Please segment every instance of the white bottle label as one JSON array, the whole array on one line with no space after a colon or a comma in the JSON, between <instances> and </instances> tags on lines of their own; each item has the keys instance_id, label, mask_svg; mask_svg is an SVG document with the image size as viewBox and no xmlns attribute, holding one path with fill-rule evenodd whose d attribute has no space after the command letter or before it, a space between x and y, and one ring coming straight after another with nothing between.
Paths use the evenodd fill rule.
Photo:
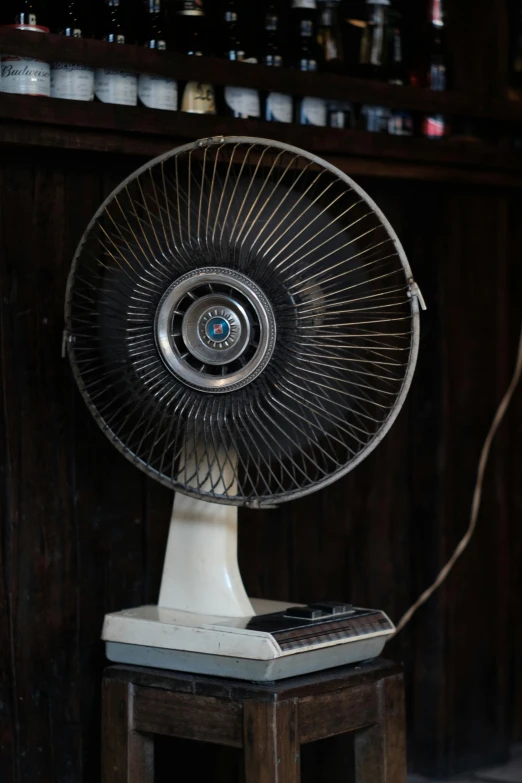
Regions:
<instances>
[{"instance_id":1,"label":"white bottle label","mask_svg":"<svg viewBox=\"0 0 522 783\"><path fill-rule=\"evenodd\" d=\"M300 112L300 124L307 125L322 126L326 126L327 122L327 112L326 101L322 99L313 97L305 97L301 99Z\"/></svg>"},{"instance_id":2,"label":"white bottle label","mask_svg":"<svg viewBox=\"0 0 522 783\"><path fill-rule=\"evenodd\" d=\"M94 70L84 65L68 63L53 63L51 70L51 97L71 100L92 101L94 97Z\"/></svg>"},{"instance_id":3,"label":"white bottle label","mask_svg":"<svg viewBox=\"0 0 522 783\"><path fill-rule=\"evenodd\" d=\"M266 112L266 120L275 122L292 123L293 107L292 96L279 93L270 93L267 97Z\"/></svg>"},{"instance_id":4,"label":"white bottle label","mask_svg":"<svg viewBox=\"0 0 522 783\"><path fill-rule=\"evenodd\" d=\"M241 87L232 87L226 86L224 92L225 100L229 108L233 110L239 117L260 117L260 102L258 90Z\"/></svg>"},{"instance_id":5,"label":"white bottle label","mask_svg":"<svg viewBox=\"0 0 522 783\"><path fill-rule=\"evenodd\" d=\"M364 105L361 109L361 113L366 119L366 130L370 132L388 132L388 123L390 116L390 109L386 107L372 106Z\"/></svg>"},{"instance_id":6,"label":"white bottle label","mask_svg":"<svg viewBox=\"0 0 522 783\"><path fill-rule=\"evenodd\" d=\"M216 114L214 88L209 84L193 81L189 81L186 85L183 93L181 110L188 113L211 114Z\"/></svg>"},{"instance_id":7,"label":"white bottle label","mask_svg":"<svg viewBox=\"0 0 522 783\"><path fill-rule=\"evenodd\" d=\"M138 81L138 96L141 103L149 108L176 111L178 107L178 91L177 82L173 79L164 78L156 75L140 74Z\"/></svg>"},{"instance_id":8,"label":"white bottle label","mask_svg":"<svg viewBox=\"0 0 522 783\"><path fill-rule=\"evenodd\" d=\"M97 69L95 76L95 94L98 99L105 103L137 106L137 75L126 71L107 69Z\"/></svg>"},{"instance_id":9,"label":"white bottle label","mask_svg":"<svg viewBox=\"0 0 522 783\"><path fill-rule=\"evenodd\" d=\"M1 67L0 90L4 92L49 97L51 93L50 82L50 65L44 62L17 56L3 54L1 58Z\"/></svg>"}]
</instances>

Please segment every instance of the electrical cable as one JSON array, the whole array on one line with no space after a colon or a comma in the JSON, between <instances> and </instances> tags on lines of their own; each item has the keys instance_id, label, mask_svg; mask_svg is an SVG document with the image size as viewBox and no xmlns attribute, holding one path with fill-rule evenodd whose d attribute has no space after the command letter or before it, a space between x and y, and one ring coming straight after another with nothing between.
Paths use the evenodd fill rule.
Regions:
<instances>
[{"instance_id":1,"label":"electrical cable","mask_svg":"<svg viewBox=\"0 0 522 783\"><path fill-rule=\"evenodd\" d=\"M471 507L470 521L466 532L458 544L449 560L441 570L432 585L425 590L418 599L403 615L397 625L394 636L398 634L412 618L416 612L433 594L443 583L467 547L475 531L481 503L483 483L484 476L492 443L499 427L509 406L522 374L522 329L521 331L518 346L517 358L512 378L510 383L499 405L490 427L482 448L478 465L477 474Z\"/></svg>"}]
</instances>

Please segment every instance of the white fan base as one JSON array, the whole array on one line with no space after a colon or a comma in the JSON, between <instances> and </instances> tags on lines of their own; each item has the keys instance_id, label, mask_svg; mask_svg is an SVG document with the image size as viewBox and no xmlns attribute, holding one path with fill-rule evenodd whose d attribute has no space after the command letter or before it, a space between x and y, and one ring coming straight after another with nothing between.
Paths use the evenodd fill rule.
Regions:
<instances>
[{"instance_id":1,"label":"white fan base","mask_svg":"<svg viewBox=\"0 0 522 783\"><path fill-rule=\"evenodd\" d=\"M283 651L270 633L245 628L248 618L201 615L154 606L144 606L107 615L105 619L102 637L106 643L106 653L109 660L115 662L258 681L271 681L374 658L380 654L392 630L369 633L347 639L320 644L316 642L307 649ZM289 603L251 599L255 614L267 614L288 609Z\"/></svg>"}]
</instances>

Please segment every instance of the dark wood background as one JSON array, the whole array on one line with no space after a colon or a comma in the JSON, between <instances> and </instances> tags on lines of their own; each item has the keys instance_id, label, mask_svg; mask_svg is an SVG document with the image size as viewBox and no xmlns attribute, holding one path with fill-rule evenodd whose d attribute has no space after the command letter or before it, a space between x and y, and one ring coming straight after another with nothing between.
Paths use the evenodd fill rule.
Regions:
<instances>
[{"instance_id":1,"label":"dark wood background","mask_svg":"<svg viewBox=\"0 0 522 783\"><path fill-rule=\"evenodd\" d=\"M75 388L67 362L61 359L64 285L76 243L103 196L142 161L137 156L13 146L1 150L0 171L0 781L8 783L96 783L99 779L99 695L104 656L99 636L104 612L156 600L172 497L129 465L99 432ZM409 179L401 169L401 178L357 178L387 214L402 240L430 309L423 315L420 361L409 399L391 433L361 467L326 490L271 512L241 512L240 562L250 594L297 601L332 597L384 608L395 621L433 579L466 528L480 447L512 370L522 313L522 190L517 186ZM522 739L522 486L522 406L520 390L493 449L476 536L452 576L385 652L406 664L410 767L415 771L442 775L503 759L511 742ZM466 38L465 50L454 44L459 89L496 94L505 70L505 15L492 16L488 0L454 0L449 9L455 41ZM228 781L236 759L221 755L218 769ZM330 755L331 780L342 768L341 755ZM307 750L311 769L319 756ZM173 762L166 748L166 766Z\"/></svg>"}]
</instances>

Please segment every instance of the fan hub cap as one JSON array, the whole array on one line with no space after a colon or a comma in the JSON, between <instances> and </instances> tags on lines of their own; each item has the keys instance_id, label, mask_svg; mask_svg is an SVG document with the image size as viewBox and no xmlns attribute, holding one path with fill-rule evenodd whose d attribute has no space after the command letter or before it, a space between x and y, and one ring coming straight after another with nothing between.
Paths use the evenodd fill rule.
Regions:
<instances>
[{"instance_id":1,"label":"fan hub cap","mask_svg":"<svg viewBox=\"0 0 522 783\"><path fill-rule=\"evenodd\" d=\"M213 267L193 271L176 280L165 293L157 309L155 336L160 355L171 372L190 387L210 392L228 392L242 387L254 380L268 364L275 346L276 326L271 305L261 289L248 277L231 269Z\"/></svg>"}]
</instances>

